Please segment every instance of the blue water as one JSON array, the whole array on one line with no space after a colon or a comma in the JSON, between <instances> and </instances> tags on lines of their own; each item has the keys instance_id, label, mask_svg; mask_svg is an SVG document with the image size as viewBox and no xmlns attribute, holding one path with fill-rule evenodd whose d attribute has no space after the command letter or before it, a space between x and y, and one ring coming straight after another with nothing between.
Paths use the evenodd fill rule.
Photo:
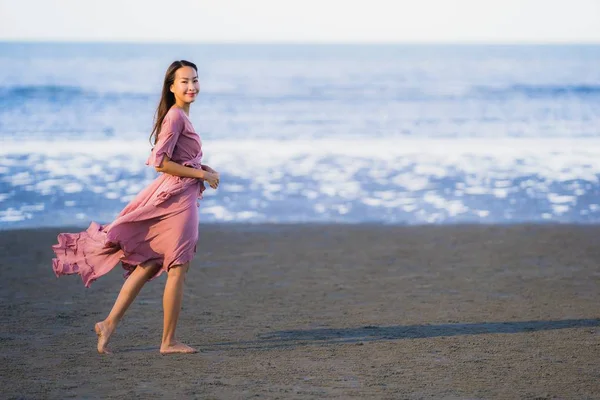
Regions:
<instances>
[{"instance_id":1,"label":"blue water","mask_svg":"<svg viewBox=\"0 0 600 400\"><path fill-rule=\"evenodd\" d=\"M368 45L172 45L0 43L0 229L65 225L87 225L89 221L108 222L157 174L144 164L150 150L148 139L165 69L173 59L185 58L198 63L202 94L191 109L191 118L204 143L204 162L221 172L222 186L215 192L208 189L200 208L201 222L373 222L390 224L559 222L600 223L600 46Z\"/></svg>"}]
</instances>

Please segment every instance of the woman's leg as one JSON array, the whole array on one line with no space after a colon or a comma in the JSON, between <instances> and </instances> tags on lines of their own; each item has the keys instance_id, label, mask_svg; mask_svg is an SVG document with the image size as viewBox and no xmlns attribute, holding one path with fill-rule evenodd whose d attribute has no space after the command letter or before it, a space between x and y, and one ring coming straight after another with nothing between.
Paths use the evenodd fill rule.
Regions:
<instances>
[{"instance_id":1,"label":"woman's leg","mask_svg":"<svg viewBox=\"0 0 600 400\"><path fill-rule=\"evenodd\" d=\"M135 269L125 281L110 313L104 321L98 322L95 326L95 330L98 336L98 344L97 348L99 353L111 353L107 347L110 337L121 319L146 282L157 273L160 267L159 265L149 265L151 266L138 265Z\"/></svg>"},{"instance_id":2,"label":"woman's leg","mask_svg":"<svg viewBox=\"0 0 600 400\"><path fill-rule=\"evenodd\" d=\"M175 332L182 303L183 295L183 287L186 273L189 267L189 263L171 267L169 270L163 298L164 320L164 328L161 346L160 350L161 354L180 353L194 353L198 351L193 348L175 340Z\"/></svg>"}]
</instances>

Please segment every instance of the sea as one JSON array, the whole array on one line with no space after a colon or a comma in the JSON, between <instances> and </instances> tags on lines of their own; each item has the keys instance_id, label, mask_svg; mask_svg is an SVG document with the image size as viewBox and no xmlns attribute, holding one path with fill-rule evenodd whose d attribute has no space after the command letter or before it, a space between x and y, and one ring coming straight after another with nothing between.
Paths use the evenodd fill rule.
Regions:
<instances>
[{"instance_id":1,"label":"sea","mask_svg":"<svg viewBox=\"0 0 600 400\"><path fill-rule=\"evenodd\" d=\"M90 222L109 223L129 201L158 175L145 163L151 148L149 138L166 68L173 60L184 59L197 63L201 94L191 108L190 117L203 142L204 162L222 174L219 190L207 189L199 207L201 223L362 223L414 225L433 224L600 223L600 45L416 45L212 44L44 43L1 42L0 51L0 229L70 226L86 227Z\"/></svg>"}]
</instances>

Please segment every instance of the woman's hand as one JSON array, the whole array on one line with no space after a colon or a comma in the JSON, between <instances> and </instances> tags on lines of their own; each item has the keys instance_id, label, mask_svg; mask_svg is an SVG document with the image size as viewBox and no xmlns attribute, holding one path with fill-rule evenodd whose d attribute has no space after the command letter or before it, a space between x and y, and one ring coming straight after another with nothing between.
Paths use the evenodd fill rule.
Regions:
<instances>
[{"instance_id":1,"label":"woman's hand","mask_svg":"<svg viewBox=\"0 0 600 400\"><path fill-rule=\"evenodd\" d=\"M215 172L210 172L206 171L204 175L204 181L208 182L209 186L214 189L218 189L220 177L219 173Z\"/></svg>"},{"instance_id":2,"label":"woman's hand","mask_svg":"<svg viewBox=\"0 0 600 400\"><path fill-rule=\"evenodd\" d=\"M220 177L219 173L206 164L202 164L201 169L205 171L210 175L211 174L216 175L216 182L214 185L207 179L205 179L213 189L217 189L220 181Z\"/></svg>"}]
</instances>

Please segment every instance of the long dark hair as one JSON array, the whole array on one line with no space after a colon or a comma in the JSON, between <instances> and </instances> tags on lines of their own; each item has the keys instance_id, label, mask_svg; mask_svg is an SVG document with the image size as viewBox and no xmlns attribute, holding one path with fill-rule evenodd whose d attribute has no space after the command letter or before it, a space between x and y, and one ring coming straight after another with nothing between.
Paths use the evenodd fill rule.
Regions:
<instances>
[{"instance_id":1,"label":"long dark hair","mask_svg":"<svg viewBox=\"0 0 600 400\"><path fill-rule=\"evenodd\" d=\"M175 103L175 99L174 94L169 90L175 79L175 75L177 70L183 67L192 67L197 72L197 67L194 63L184 60L179 60L173 62L168 68L165 74L160 102L155 113L154 120L154 126L149 139L152 145L155 145L158 140L158 136L160 133L162 123L168 111Z\"/></svg>"}]
</instances>

